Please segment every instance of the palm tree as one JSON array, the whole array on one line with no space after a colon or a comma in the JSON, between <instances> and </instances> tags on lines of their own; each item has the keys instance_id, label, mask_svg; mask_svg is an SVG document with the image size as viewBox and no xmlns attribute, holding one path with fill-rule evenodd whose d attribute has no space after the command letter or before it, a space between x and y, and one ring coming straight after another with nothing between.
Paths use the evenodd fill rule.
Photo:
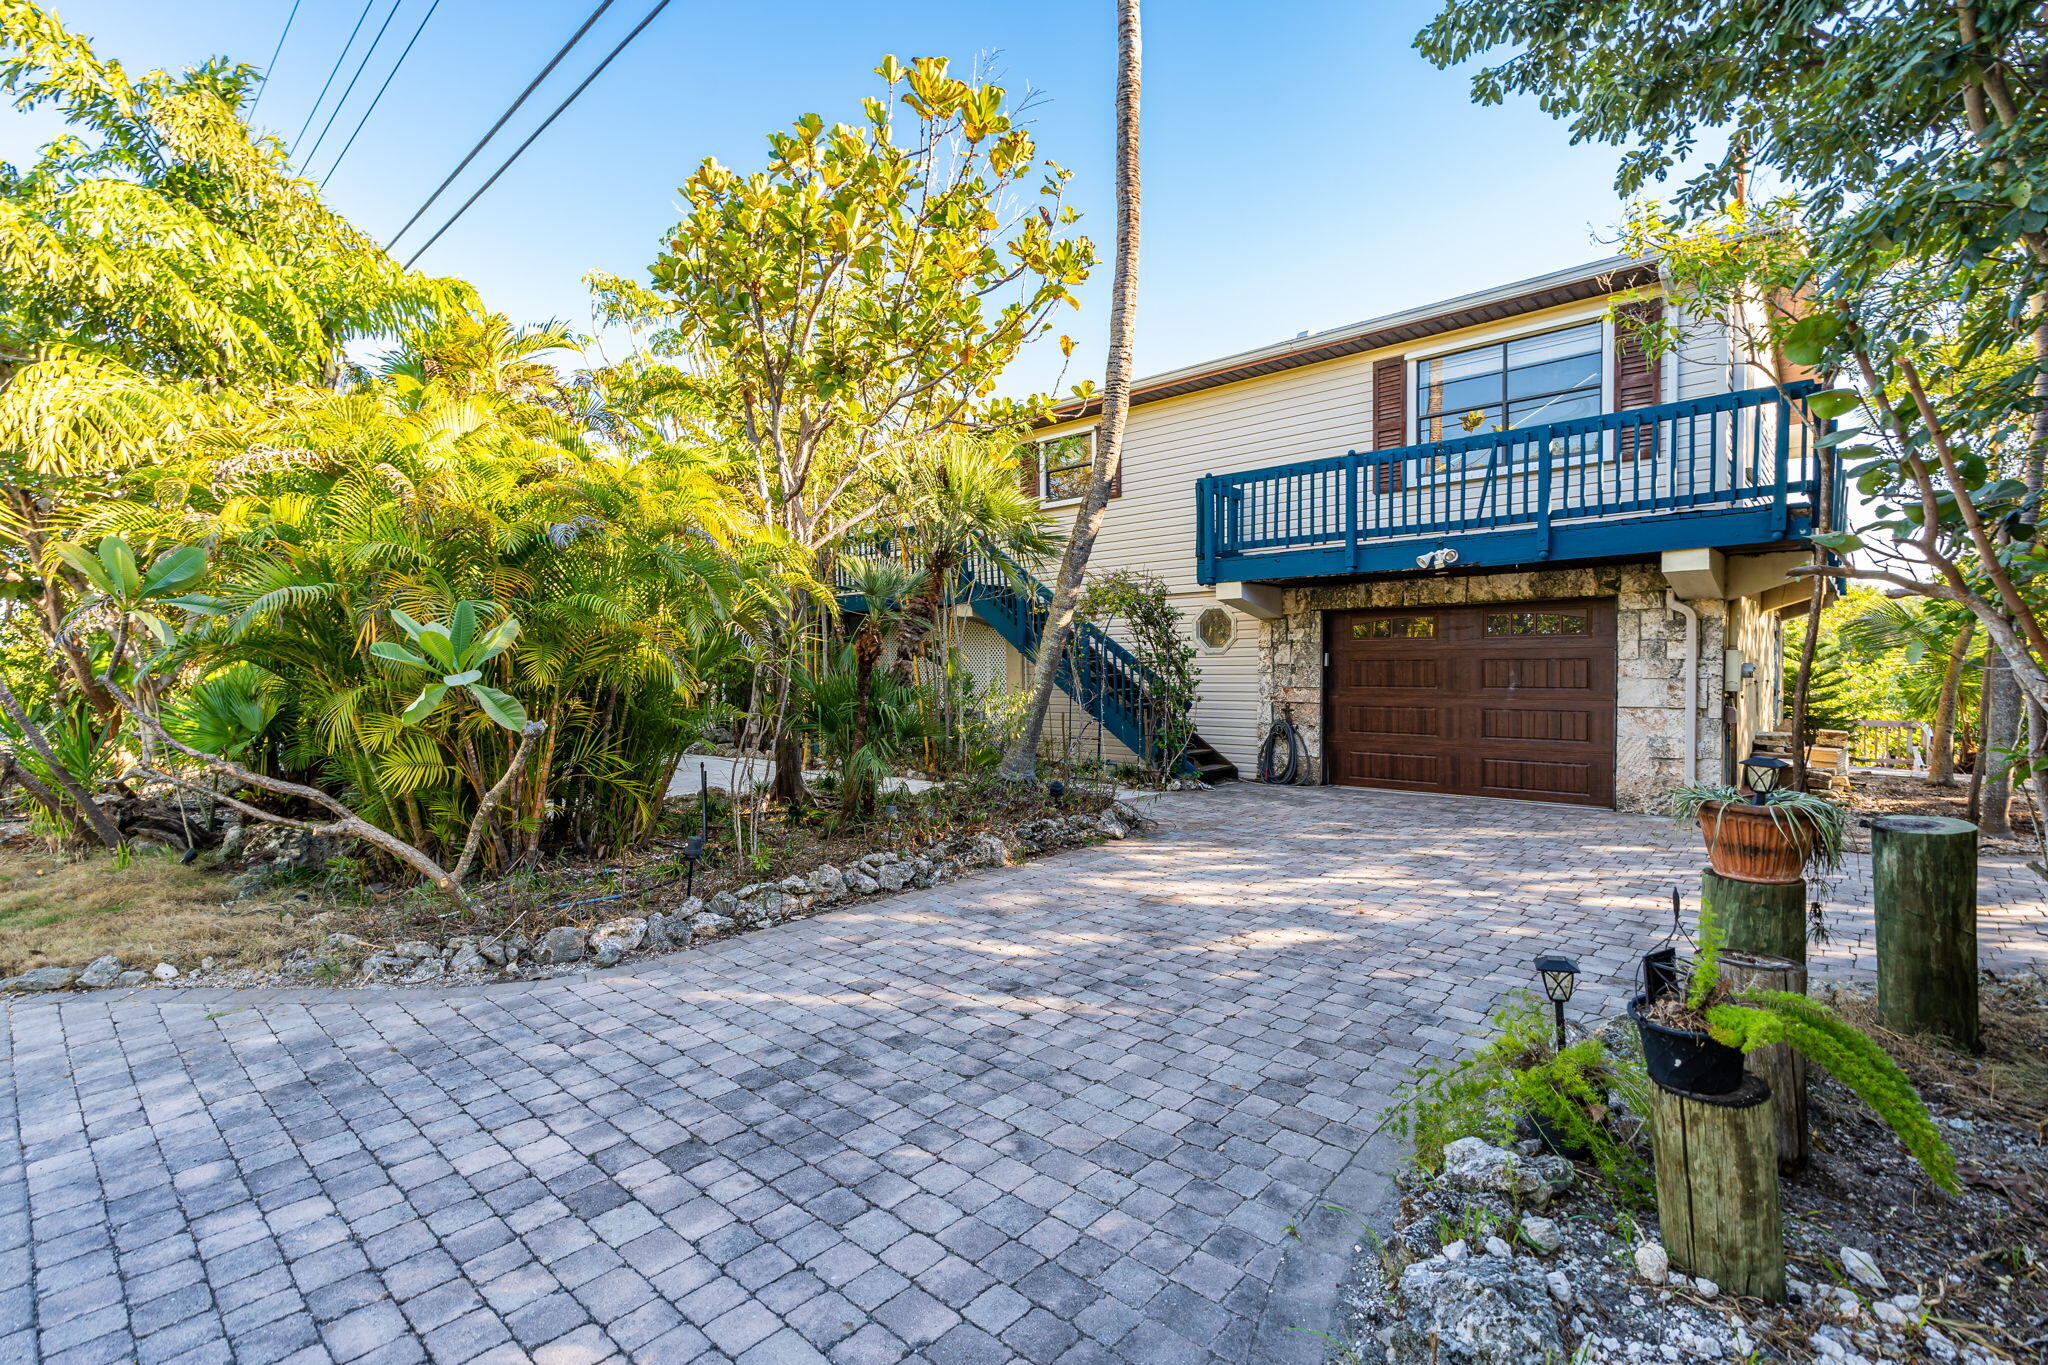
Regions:
<instances>
[{"instance_id":1,"label":"palm tree","mask_svg":"<svg viewBox=\"0 0 2048 1365\"><path fill-rule=\"evenodd\" d=\"M1117 223L1108 344L1101 408L1090 474L1061 561L1035 663L1033 689L1024 723L999 771L1007 779L1026 782L1035 776L1037 752L1063 654L1080 604L1083 578L1104 517L1107 499L1120 471L1123 439L1130 406L1140 223L1139 116L1141 63L1140 0L1118 0L1118 56L1115 184Z\"/></svg>"},{"instance_id":2,"label":"palm tree","mask_svg":"<svg viewBox=\"0 0 2048 1365\"><path fill-rule=\"evenodd\" d=\"M994 442L983 438L949 435L918 456L907 481L901 554L921 571L914 590L906 600L897 626L893 668L906 681L912 676L914 663L931 631L937 626L955 572L962 562L978 554L1009 560L1034 560L1049 553L1058 544L1036 502L1019 488L1014 459Z\"/></svg>"},{"instance_id":3,"label":"palm tree","mask_svg":"<svg viewBox=\"0 0 2048 1365\"><path fill-rule=\"evenodd\" d=\"M1903 650L1915 667L1906 677L1907 702L1917 710L1925 709L1928 691L1933 691L1928 784L1940 787L1954 786L1955 727L1965 686L1965 672L1976 622L1973 616L1947 604L1917 599L1879 598L1839 626L1839 640L1851 653L1866 659Z\"/></svg>"}]
</instances>

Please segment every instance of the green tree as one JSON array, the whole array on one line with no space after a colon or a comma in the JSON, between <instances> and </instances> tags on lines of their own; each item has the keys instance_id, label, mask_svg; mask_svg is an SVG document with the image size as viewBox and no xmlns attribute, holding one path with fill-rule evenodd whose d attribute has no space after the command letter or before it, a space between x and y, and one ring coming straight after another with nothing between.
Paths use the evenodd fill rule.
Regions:
<instances>
[{"instance_id":1,"label":"green tree","mask_svg":"<svg viewBox=\"0 0 2048 1365\"><path fill-rule=\"evenodd\" d=\"M877 68L888 97L867 99L859 123L831 123L812 113L770 136L767 168L745 175L707 159L682 187L689 213L670 233L644 284L600 274L591 278L608 317L652 328L655 352L686 361L697 395L736 455L728 478L749 497L755 515L814 558L813 571L825 577L823 555L891 510L876 481L882 465L935 435L988 417L998 376L1024 345L1049 332L1053 310L1069 303L1094 262L1091 243L1068 232L1076 216L1061 203L1067 171L1038 157L1032 136L1015 122L1002 87L954 78L945 58L887 59ZM803 602L783 631L768 693L784 699L797 653L818 618ZM786 798L800 797L800 765L792 734L777 738L778 782ZM899 107L912 115L908 128L898 128Z\"/></svg>"},{"instance_id":2,"label":"green tree","mask_svg":"<svg viewBox=\"0 0 2048 1365\"><path fill-rule=\"evenodd\" d=\"M2039 54L2048 43L2048 13L2013 0L1973 5L1917 0L1880 8L1839 0L1786 5L1769 0L1603 0L1563 7L1537 0L1450 0L1417 42L1440 66L1480 60L1472 90L1482 103L1531 95L1579 139L1624 147L1616 186L1630 196L1671 174L1701 146L1725 135L1726 145L1677 189L1674 213L1630 244L1660 248L1684 301L1706 311L1740 298L1755 307L1770 348L1792 364L1853 375L1854 386L1823 395L1814 406L1823 419L1863 412L1868 425L1829 438L1866 496L1877 500L1876 538L1841 530L1826 539L1845 559L1809 571L1881 583L1961 605L1978 619L2034 705L2048 704L2048 646L2039 591L2048 551L2034 536L2043 465L2048 203L2048 127ZM1751 168L1774 171L1797 198L1761 214L1731 220L1725 209Z\"/></svg>"}]
</instances>

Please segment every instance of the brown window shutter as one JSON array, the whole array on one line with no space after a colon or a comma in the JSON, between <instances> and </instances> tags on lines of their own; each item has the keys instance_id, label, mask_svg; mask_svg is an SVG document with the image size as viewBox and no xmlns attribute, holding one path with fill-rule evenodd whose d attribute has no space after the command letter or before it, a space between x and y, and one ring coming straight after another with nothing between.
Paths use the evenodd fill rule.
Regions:
<instances>
[{"instance_id":1,"label":"brown window shutter","mask_svg":"<svg viewBox=\"0 0 2048 1365\"><path fill-rule=\"evenodd\" d=\"M1624 322L1617 322L1613 355L1615 411L1655 406L1661 402L1661 358L1649 354L1640 333ZM1634 459L1640 453L1652 453L1655 448L1655 428L1630 428L1619 431L1618 452L1623 459ZM1622 307L1618 312L1624 317L1654 324L1662 317L1662 302L1654 300Z\"/></svg>"},{"instance_id":2,"label":"brown window shutter","mask_svg":"<svg viewBox=\"0 0 2048 1365\"><path fill-rule=\"evenodd\" d=\"M1020 488L1027 497L1038 499L1041 495L1039 449L1036 443L1027 442L1020 445L1018 456L1018 471Z\"/></svg>"},{"instance_id":3,"label":"brown window shutter","mask_svg":"<svg viewBox=\"0 0 2048 1365\"><path fill-rule=\"evenodd\" d=\"M1408 445L1407 388L1405 357L1390 357L1375 362L1373 373L1373 445L1375 449L1387 449ZM1392 463L1375 466L1375 492L1396 493L1405 489L1405 465Z\"/></svg>"}]
</instances>

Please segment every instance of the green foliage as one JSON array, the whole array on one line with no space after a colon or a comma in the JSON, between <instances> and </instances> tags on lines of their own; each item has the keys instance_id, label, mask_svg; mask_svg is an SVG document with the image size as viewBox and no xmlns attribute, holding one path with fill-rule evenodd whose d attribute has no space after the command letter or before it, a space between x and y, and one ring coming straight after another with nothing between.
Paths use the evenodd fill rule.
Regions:
<instances>
[{"instance_id":1,"label":"green foliage","mask_svg":"<svg viewBox=\"0 0 2048 1365\"><path fill-rule=\"evenodd\" d=\"M1189 639L1187 620L1174 604L1165 581L1144 570L1121 569L1088 580L1079 606L1082 618L1120 625L1134 656L1151 674L1150 709L1145 716L1145 756L1156 777L1173 777L1194 731L1192 712L1199 698L1200 671L1194 663L1198 652Z\"/></svg>"},{"instance_id":2,"label":"green foliage","mask_svg":"<svg viewBox=\"0 0 2048 1365\"><path fill-rule=\"evenodd\" d=\"M1518 1123L1539 1114L1565 1146L1587 1150L1617 1196L1632 1202L1647 1198L1650 1186L1645 1159L1603 1123L1614 1097L1619 1095L1637 1115L1648 1113L1647 1078L1634 1060L1611 1053L1598 1038L1586 1038L1557 1051L1546 1004L1525 990L1511 997L1492 1018L1498 1034L1479 1050L1457 1060L1421 1068L1389 1116L1389 1128L1410 1142L1416 1162L1428 1171L1441 1170L1445 1145L1472 1135L1499 1146L1514 1142Z\"/></svg>"},{"instance_id":3,"label":"green foliage","mask_svg":"<svg viewBox=\"0 0 2048 1365\"><path fill-rule=\"evenodd\" d=\"M1838 637L1822 635L1816 644L1801 743L1811 746L1821 730L1852 731L1859 717L1853 703L1853 684L1848 660ZM1788 643L1783 693L1788 699L1796 695L1802 672L1799 653Z\"/></svg>"},{"instance_id":4,"label":"green foliage","mask_svg":"<svg viewBox=\"0 0 2048 1365\"><path fill-rule=\"evenodd\" d=\"M1688 1007L1703 1015L1707 1030L1717 1041L1747 1053L1775 1044L1788 1044L1850 1089L1885 1122L1938 1188L1960 1194L1953 1155L1906 1076L1875 1042L1826 1006L1803 995L1755 989L1730 994L1718 965L1726 934L1709 904L1703 902L1698 927L1699 946L1687 995Z\"/></svg>"},{"instance_id":5,"label":"green foliage","mask_svg":"<svg viewBox=\"0 0 2048 1365\"><path fill-rule=\"evenodd\" d=\"M480 711L494 723L517 734L527 725L527 712L515 697L482 683L483 668L511 648L520 633L517 618L507 617L479 636L475 603L465 599L456 603L450 623L420 623L398 608L390 608L391 619L406 633L414 649L386 640L371 644L370 654L406 670L436 675L399 717L408 725L423 722L441 707L451 691L468 695Z\"/></svg>"}]
</instances>

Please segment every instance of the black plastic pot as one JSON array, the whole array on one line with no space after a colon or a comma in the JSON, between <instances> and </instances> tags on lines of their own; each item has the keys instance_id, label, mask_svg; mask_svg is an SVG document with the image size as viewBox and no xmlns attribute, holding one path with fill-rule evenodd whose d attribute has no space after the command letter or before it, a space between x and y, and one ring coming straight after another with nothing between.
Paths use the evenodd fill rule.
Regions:
<instances>
[{"instance_id":1,"label":"black plastic pot","mask_svg":"<svg viewBox=\"0 0 2048 1365\"><path fill-rule=\"evenodd\" d=\"M1525 1115L1535 1136L1541 1141L1548 1152L1574 1162L1589 1162L1594 1158L1591 1149L1585 1146L1571 1143L1567 1134L1550 1123L1541 1112L1532 1108L1526 1111Z\"/></svg>"},{"instance_id":2,"label":"black plastic pot","mask_svg":"<svg viewBox=\"0 0 2048 1365\"><path fill-rule=\"evenodd\" d=\"M1744 1060L1741 1051L1718 1042L1706 1033L1668 1028L1644 1017L1642 1011L1647 999L1639 994L1629 1003L1628 1012L1638 1029L1649 1078L1668 1089L1706 1095L1728 1094L1740 1087L1744 1076Z\"/></svg>"}]
</instances>

